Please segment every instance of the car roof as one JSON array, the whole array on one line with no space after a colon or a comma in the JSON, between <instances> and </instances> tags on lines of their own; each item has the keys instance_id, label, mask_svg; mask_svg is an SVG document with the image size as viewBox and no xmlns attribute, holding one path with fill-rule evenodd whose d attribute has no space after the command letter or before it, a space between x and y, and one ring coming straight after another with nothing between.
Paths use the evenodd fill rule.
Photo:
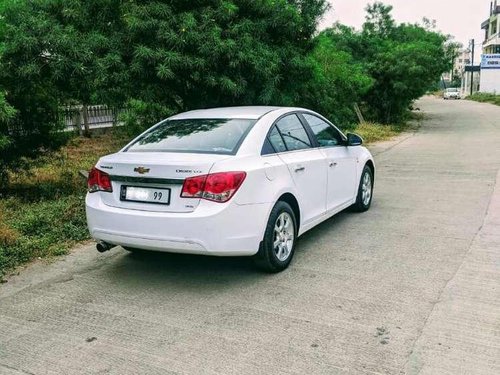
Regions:
<instances>
[{"instance_id":1,"label":"car roof","mask_svg":"<svg viewBox=\"0 0 500 375\"><path fill-rule=\"evenodd\" d=\"M173 116L168 119L172 120L193 119L223 119L232 118L257 120L268 113L282 108L283 107L265 106L242 106L238 107L229 107L205 109L195 110L182 113Z\"/></svg>"}]
</instances>

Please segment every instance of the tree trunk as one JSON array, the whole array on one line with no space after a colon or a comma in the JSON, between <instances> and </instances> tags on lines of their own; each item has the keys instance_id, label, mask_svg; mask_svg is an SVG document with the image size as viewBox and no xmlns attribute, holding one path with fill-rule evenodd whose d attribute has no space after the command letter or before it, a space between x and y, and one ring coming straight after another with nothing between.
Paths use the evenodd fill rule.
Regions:
<instances>
[{"instance_id":1,"label":"tree trunk","mask_svg":"<svg viewBox=\"0 0 500 375\"><path fill-rule=\"evenodd\" d=\"M360 109L358 104L356 102L354 105L354 109L357 116L360 124L364 124L365 122L365 120Z\"/></svg>"}]
</instances>

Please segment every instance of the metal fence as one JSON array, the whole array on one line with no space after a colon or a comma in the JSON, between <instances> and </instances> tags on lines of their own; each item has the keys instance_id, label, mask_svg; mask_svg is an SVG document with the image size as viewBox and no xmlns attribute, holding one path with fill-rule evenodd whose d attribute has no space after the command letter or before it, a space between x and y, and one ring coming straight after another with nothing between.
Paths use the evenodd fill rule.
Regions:
<instances>
[{"instance_id":1,"label":"metal fence","mask_svg":"<svg viewBox=\"0 0 500 375\"><path fill-rule=\"evenodd\" d=\"M122 110L113 108L103 105L95 105L91 106L73 106L65 108L59 112L66 131L76 131L81 132L84 130L85 118L87 118L87 122L90 129L104 128L121 125L119 121L119 116Z\"/></svg>"}]
</instances>

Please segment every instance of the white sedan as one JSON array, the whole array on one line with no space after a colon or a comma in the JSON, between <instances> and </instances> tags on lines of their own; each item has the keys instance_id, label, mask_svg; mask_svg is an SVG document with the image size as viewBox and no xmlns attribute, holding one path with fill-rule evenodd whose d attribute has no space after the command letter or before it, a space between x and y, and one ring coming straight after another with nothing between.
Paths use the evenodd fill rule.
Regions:
<instances>
[{"instance_id":1,"label":"white sedan","mask_svg":"<svg viewBox=\"0 0 500 375\"><path fill-rule=\"evenodd\" d=\"M460 92L458 88L449 88L444 91L443 97L445 100L456 99L461 99Z\"/></svg>"},{"instance_id":2,"label":"white sedan","mask_svg":"<svg viewBox=\"0 0 500 375\"><path fill-rule=\"evenodd\" d=\"M281 271L291 263L298 237L335 214L349 207L359 211L369 210L372 200L375 165L370 152L362 146L362 139L354 134L345 135L323 116L306 109L274 107L232 107L192 111L176 115L159 123L140 135L117 153L103 157L89 173L86 206L88 226L92 237L98 241L97 248L102 252L119 245L130 251L146 250L222 256L254 256L258 265L271 272Z\"/></svg>"}]
</instances>

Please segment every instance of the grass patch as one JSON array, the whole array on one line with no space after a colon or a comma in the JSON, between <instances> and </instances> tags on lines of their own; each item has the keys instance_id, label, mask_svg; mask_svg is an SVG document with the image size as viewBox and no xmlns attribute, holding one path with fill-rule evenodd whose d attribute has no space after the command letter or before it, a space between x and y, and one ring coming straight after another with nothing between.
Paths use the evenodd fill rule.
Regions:
<instances>
[{"instance_id":1,"label":"grass patch","mask_svg":"<svg viewBox=\"0 0 500 375\"><path fill-rule=\"evenodd\" d=\"M360 124L353 128L348 130L361 136L366 144L388 140L396 136L405 131L417 129L420 123L425 117L423 113L417 111L413 111L408 114L408 122L397 125L386 125L377 123L367 122Z\"/></svg>"},{"instance_id":2,"label":"grass patch","mask_svg":"<svg viewBox=\"0 0 500 375\"><path fill-rule=\"evenodd\" d=\"M14 196L26 201L38 201L42 199L52 199L82 191L82 179L79 174L79 170L89 170L96 162L99 157L117 151L130 139L118 131L110 131L103 134L97 135L92 138L77 137L72 139L68 144L56 152L47 153L35 159L29 161L30 169L9 174L9 186L0 193L0 199L3 195Z\"/></svg>"},{"instance_id":3,"label":"grass patch","mask_svg":"<svg viewBox=\"0 0 500 375\"><path fill-rule=\"evenodd\" d=\"M89 138L75 137L64 147L56 152L51 152L29 161L30 169L22 172L10 173L9 185L0 189L0 279L7 272L17 266L39 257L43 258L66 254L69 249L77 243L89 238L86 223L84 201L86 190L85 182L79 174L79 170L89 170L96 162L100 156L115 152L123 146L129 138L118 131L111 131Z\"/></svg>"},{"instance_id":4,"label":"grass patch","mask_svg":"<svg viewBox=\"0 0 500 375\"><path fill-rule=\"evenodd\" d=\"M367 121L353 126L347 127L342 129L344 133L350 132L351 133L355 133L359 135L363 138L365 144L389 140L403 132L408 131L413 131L419 128L420 124L425 119L425 115L419 108L413 105L406 111L400 124L384 124Z\"/></svg>"},{"instance_id":5,"label":"grass patch","mask_svg":"<svg viewBox=\"0 0 500 375\"><path fill-rule=\"evenodd\" d=\"M353 131L355 133L361 136L365 143L371 143L389 139L397 135L398 133L396 129L392 126L388 125L383 125L375 123L366 122L358 125Z\"/></svg>"},{"instance_id":6,"label":"grass patch","mask_svg":"<svg viewBox=\"0 0 500 375\"><path fill-rule=\"evenodd\" d=\"M488 103L500 106L500 95L485 93L475 93L472 95L467 97L468 100L471 100L484 103Z\"/></svg>"}]
</instances>

